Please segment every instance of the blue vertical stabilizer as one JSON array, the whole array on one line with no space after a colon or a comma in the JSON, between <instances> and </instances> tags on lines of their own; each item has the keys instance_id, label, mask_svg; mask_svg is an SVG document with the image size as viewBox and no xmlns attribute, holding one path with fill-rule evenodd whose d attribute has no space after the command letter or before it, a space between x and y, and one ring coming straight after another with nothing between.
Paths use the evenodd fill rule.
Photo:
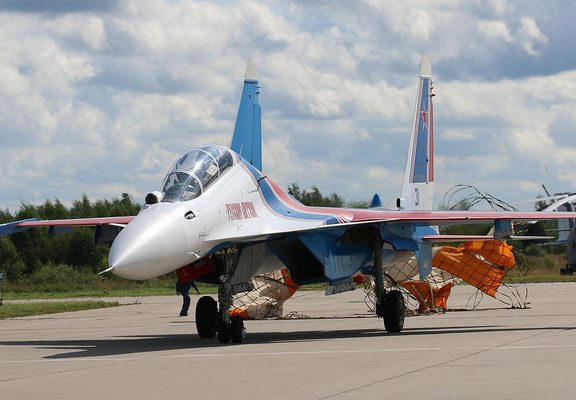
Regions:
<instances>
[{"instance_id":1,"label":"blue vertical stabilizer","mask_svg":"<svg viewBox=\"0 0 576 400\"><path fill-rule=\"evenodd\" d=\"M251 59L248 59L242 94L237 116L231 148L234 151L250 162L258 170L262 171L262 155L261 132L261 110L258 101L258 85L257 68Z\"/></svg>"},{"instance_id":2,"label":"blue vertical stabilizer","mask_svg":"<svg viewBox=\"0 0 576 400\"><path fill-rule=\"evenodd\" d=\"M370 208L382 208L383 206L380 196L378 194L374 194L370 206Z\"/></svg>"}]
</instances>

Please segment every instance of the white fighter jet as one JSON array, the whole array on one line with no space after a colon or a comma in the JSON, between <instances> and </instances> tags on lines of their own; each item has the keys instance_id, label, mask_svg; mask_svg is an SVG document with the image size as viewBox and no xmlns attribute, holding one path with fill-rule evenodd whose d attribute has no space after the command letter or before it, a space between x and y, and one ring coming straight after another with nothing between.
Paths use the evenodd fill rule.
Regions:
<instances>
[{"instance_id":1,"label":"white fighter jet","mask_svg":"<svg viewBox=\"0 0 576 400\"><path fill-rule=\"evenodd\" d=\"M150 192L137 216L46 221L29 220L0 225L0 234L8 234L39 226L49 226L52 233L64 232L75 226L96 226L96 240L116 236L111 247L107 271L131 280L142 280L157 277L187 265L198 281L218 285L218 304L212 297L204 296L199 300L196 310L196 325L200 337L218 337L219 343L242 342L245 336L244 321L238 316L229 318L233 295L251 289L250 281L256 275L287 267L295 283L329 282L328 295L356 288L352 277L361 270L371 272L375 278L376 314L384 319L385 328L392 333L401 331L404 324L405 305L400 290L386 290L383 279L384 264L397 251L415 252L421 280L425 279L432 269L432 243L439 241L505 239L514 235L512 222L548 219L573 219L575 214L566 212L500 212L432 211L433 161L433 121L431 67L428 57L423 56L401 196L397 200L397 210L383 210L376 195L371 209L308 207L294 199L262 172L259 90L255 65L249 59L231 147L205 145L188 151L178 158L169 170L159 191ZM487 222L495 223L494 236L456 236L438 235L438 225Z\"/></svg>"}]
</instances>

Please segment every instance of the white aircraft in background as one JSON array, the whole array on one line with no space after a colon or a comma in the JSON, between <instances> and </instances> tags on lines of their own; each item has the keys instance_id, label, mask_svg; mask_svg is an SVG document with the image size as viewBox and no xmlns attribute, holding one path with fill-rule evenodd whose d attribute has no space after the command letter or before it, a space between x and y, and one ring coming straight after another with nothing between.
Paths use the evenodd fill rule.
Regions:
<instances>
[{"instance_id":1,"label":"white aircraft in background","mask_svg":"<svg viewBox=\"0 0 576 400\"><path fill-rule=\"evenodd\" d=\"M172 165L160 189L147 195L145 204L137 216L44 221L28 220L0 225L0 234L8 234L40 226L49 226L52 233L64 232L75 226L97 226L96 240L116 235L110 251L108 272L133 280L151 279L185 266L191 267L197 281L218 285L218 303L210 296L200 298L196 310L196 325L200 337L217 337L220 343L243 342L245 335L244 322L240 316L229 318L233 295L251 289L250 280L256 275L288 267L294 282L301 284L324 281L329 283L328 293L334 294L355 288L352 277L362 269L370 268L375 280L376 314L384 319L385 328L392 333L401 331L404 324L405 306L401 291L385 289L383 274L385 261L395 252L415 252L421 281L432 269L432 244L439 241L504 239L513 236L513 222L549 219L572 219L574 214L565 212L501 212L431 211L434 175L433 164L433 123L431 65L428 56L423 56L401 196L397 201L398 210L383 210L376 195L371 209L308 207L296 201L262 172L259 92L256 68L249 59L231 149L217 145L200 146L185 153ZM489 221L495 224L494 236L460 236L440 235L436 226Z\"/></svg>"}]
</instances>

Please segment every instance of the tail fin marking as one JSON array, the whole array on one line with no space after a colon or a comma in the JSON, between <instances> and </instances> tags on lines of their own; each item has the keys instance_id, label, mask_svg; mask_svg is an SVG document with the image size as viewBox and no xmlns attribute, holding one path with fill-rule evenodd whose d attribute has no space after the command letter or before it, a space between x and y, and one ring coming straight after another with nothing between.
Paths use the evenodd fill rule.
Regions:
<instances>
[{"instance_id":1,"label":"tail fin marking","mask_svg":"<svg viewBox=\"0 0 576 400\"><path fill-rule=\"evenodd\" d=\"M243 89L235 126L231 149L249 161L252 165L260 171L262 171L261 119L261 109L258 100L258 96L259 92L257 70L256 66L252 60L248 59L245 76Z\"/></svg>"}]
</instances>

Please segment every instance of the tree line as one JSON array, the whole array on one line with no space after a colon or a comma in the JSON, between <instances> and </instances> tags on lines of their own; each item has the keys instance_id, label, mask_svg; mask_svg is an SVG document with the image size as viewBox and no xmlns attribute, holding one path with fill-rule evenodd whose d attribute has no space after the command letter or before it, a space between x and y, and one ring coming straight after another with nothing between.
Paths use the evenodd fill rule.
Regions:
<instances>
[{"instance_id":1,"label":"tree line","mask_svg":"<svg viewBox=\"0 0 576 400\"><path fill-rule=\"evenodd\" d=\"M79 270L99 272L107 268L109 245L94 245L94 228L86 227L76 227L71 234L61 234L50 236L48 228L34 228L27 231L0 237L0 271L10 280L16 280L32 275L43 267L53 265L67 265ZM71 206L67 207L59 200L48 200L39 205L23 202L15 214L7 210L0 210L0 223L6 223L30 218L57 219L126 216L136 215L142 206L132 201L128 193L123 193L121 197L110 200L100 200L92 201L84 194L81 199L73 201ZM297 183L291 183L288 188L288 193L303 204L310 206L337 207L351 207L364 208L370 206L368 201L347 202L342 196L336 193L324 196L315 185L309 190L301 190ZM484 234L490 229L489 225L460 225L449 229L444 233L473 234ZM548 227L541 221L537 224L528 224L526 235L545 235ZM531 247L543 253L553 249ZM522 248L528 244L516 243L516 247ZM556 251L566 251L560 246Z\"/></svg>"},{"instance_id":2,"label":"tree line","mask_svg":"<svg viewBox=\"0 0 576 400\"><path fill-rule=\"evenodd\" d=\"M70 234L49 235L49 228L36 228L6 236L0 236L0 271L11 281L31 276L45 266L58 265L67 265L79 270L99 272L106 268L110 245L94 245L94 228L86 227L75 227ZM142 206L132 201L128 193L123 193L121 198L117 198L91 201L85 194L81 199L73 201L71 206L67 207L58 199L45 201L39 205L23 202L17 211L12 213L8 210L0 211L0 224L32 218L50 219L86 218L136 215ZM292 183L287 190L290 194L305 205L339 207L345 206L366 207L368 202L346 203L343 197L335 193L325 196L315 185L309 190L301 190L297 183Z\"/></svg>"},{"instance_id":3,"label":"tree line","mask_svg":"<svg viewBox=\"0 0 576 400\"><path fill-rule=\"evenodd\" d=\"M82 227L76 227L71 234L61 234L50 236L48 228L33 228L27 231L5 236L0 236L0 271L10 280L17 280L23 277L32 275L43 266L50 265L67 265L82 269L98 272L106 268L109 249L110 245L94 245L94 228ZM81 199L73 201L71 206L67 207L58 199L53 201L47 200L42 204L37 205L23 202L14 214L8 210L0 211L0 223L5 223L32 218L54 219L82 218L136 215L141 207L138 203L133 202L128 194L123 193L121 198L114 198L110 200L100 200L92 201L84 194Z\"/></svg>"}]
</instances>

